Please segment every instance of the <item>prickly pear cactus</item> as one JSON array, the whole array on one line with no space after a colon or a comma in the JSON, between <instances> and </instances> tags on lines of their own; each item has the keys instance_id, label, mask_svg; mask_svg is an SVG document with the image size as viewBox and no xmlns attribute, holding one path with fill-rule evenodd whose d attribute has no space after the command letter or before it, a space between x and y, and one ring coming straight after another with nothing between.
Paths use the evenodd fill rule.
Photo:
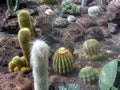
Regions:
<instances>
[{"instance_id":1,"label":"prickly pear cactus","mask_svg":"<svg viewBox=\"0 0 120 90\"><path fill-rule=\"evenodd\" d=\"M87 58L85 59L96 60L101 59L104 55L104 53L101 49L101 45L100 44L97 40L93 39L88 39L90 40L86 40L83 45L84 54L83 57Z\"/></svg>"},{"instance_id":2,"label":"prickly pear cactus","mask_svg":"<svg viewBox=\"0 0 120 90\"><path fill-rule=\"evenodd\" d=\"M73 57L70 51L67 49L63 47L61 47L54 53L53 60L53 67L56 72L61 75L64 75L70 72L73 68L73 66L74 62Z\"/></svg>"},{"instance_id":3,"label":"prickly pear cactus","mask_svg":"<svg viewBox=\"0 0 120 90\"><path fill-rule=\"evenodd\" d=\"M89 66L85 66L87 67L81 69L79 73L79 77L82 82L86 84L91 84L95 83L96 79L96 74L93 67Z\"/></svg>"},{"instance_id":4,"label":"prickly pear cactus","mask_svg":"<svg viewBox=\"0 0 120 90\"><path fill-rule=\"evenodd\" d=\"M33 28L30 16L30 13L26 10L21 10L20 12L19 10L18 17L18 22L20 29L28 27L26 28L30 28L29 29L31 33L32 38L34 35L34 33Z\"/></svg>"},{"instance_id":5,"label":"prickly pear cactus","mask_svg":"<svg viewBox=\"0 0 120 90\"><path fill-rule=\"evenodd\" d=\"M10 62L8 64L9 71L12 72L23 71L21 72L25 73L29 71L31 70L29 69L31 68L27 67L25 60L25 58L24 57L14 56Z\"/></svg>"}]
</instances>

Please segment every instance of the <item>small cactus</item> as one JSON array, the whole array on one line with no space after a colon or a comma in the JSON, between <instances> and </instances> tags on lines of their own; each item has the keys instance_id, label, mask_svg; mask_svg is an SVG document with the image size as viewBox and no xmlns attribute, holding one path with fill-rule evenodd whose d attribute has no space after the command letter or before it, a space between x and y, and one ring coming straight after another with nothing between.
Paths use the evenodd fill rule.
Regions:
<instances>
[{"instance_id":1,"label":"small cactus","mask_svg":"<svg viewBox=\"0 0 120 90\"><path fill-rule=\"evenodd\" d=\"M29 28L29 29L31 33L31 38L32 36L33 38L34 34L33 28L30 16L30 13L26 10L21 10L20 12L19 10L18 17L18 23L21 31L22 28Z\"/></svg>"},{"instance_id":2,"label":"small cactus","mask_svg":"<svg viewBox=\"0 0 120 90\"><path fill-rule=\"evenodd\" d=\"M73 66L74 62L73 57L70 51L67 49L63 47L61 47L54 53L53 60L53 67L56 72L61 75L64 75L70 72L73 68Z\"/></svg>"},{"instance_id":3,"label":"small cactus","mask_svg":"<svg viewBox=\"0 0 120 90\"><path fill-rule=\"evenodd\" d=\"M86 66L86 67L81 69L79 73L79 77L82 82L86 84L91 84L95 83L96 79L97 79L96 74L94 68L90 66Z\"/></svg>"},{"instance_id":4,"label":"small cactus","mask_svg":"<svg viewBox=\"0 0 120 90\"><path fill-rule=\"evenodd\" d=\"M89 39L85 41L83 45L84 54L83 57L87 58L85 59L96 60L101 59L104 55L104 53L101 49L101 45L100 44L97 40L93 39Z\"/></svg>"},{"instance_id":5,"label":"small cactus","mask_svg":"<svg viewBox=\"0 0 120 90\"><path fill-rule=\"evenodd\" d=\"M81 5L82 6L87 6L87 1L89 0L82 0Z\"/></svg>"},{"instance_id":6,"label":"small cactus","mask_svg":"<svg viewBox=\"0 0 120 90\"><path fill-rule=\"evenodd\" d=\"M23 71L21 72L25 73L29 71L31 70L29 69L31 68L27 67L25 60L25 58L24 57L14 56L10 62L8 64L9 71L12 72ZM23 62L24 62L24 63L23 64Z\"/></svg>"},{"instance_id":7,"label":"small cactus","mask_svg":"<svg viewBox=\"0 0 120 90\"><path fill-rule=\"evenodd\" d=\"M94 15L96 17L100 15L100 11L98 6L92 6L88 8L88 15L93 17Z\"/></svg>"},{"instance_id":8,"label":"small cactus","mask_svg":"<svg viewBox=\"0 0 120 90\"><path fill-rule=\"evenodd\" d=\"M19 7L19 5L20 1L18 0L7 0L7 6L9 10L11 10L16 11ZM14 3L15 3L15 4L14 5Z\"/></svg>"},{"instance_id":9,"label":"small cactus","mask_svg":"<svg viewBox=\"0 0 120 90\"><path fill-rule=\"evenodd\" d=\"M26 59L26 63L28 67L29 65L29 56L30 48L31 34L29 29L27 28L21 28L23 29L19 30L18 34L18 38L20 46L22 50L23 55Z\"/></svg>"}]
</instances>

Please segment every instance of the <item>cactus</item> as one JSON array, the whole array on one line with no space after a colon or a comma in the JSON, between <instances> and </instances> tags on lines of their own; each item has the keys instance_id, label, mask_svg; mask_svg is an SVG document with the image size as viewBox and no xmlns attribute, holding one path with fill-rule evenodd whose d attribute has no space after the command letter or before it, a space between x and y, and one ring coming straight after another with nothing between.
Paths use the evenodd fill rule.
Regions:
<instances>
[{"instance_id":1,"label":"cactus","mask_svg":"<svg viewBox=\"0 0 120 90\"><path fill-rule=\"evenodd\" d=\"M35 40L37 41L34 41L32 46L31 49L30 64L32 68L32 73L34 81L34 90L48 90L48 61L49 51L49 47L44 41L40 40Z\"/></svg>"},{"instance_id":2,"label":"cactus","mask_svg":"<svg viewBox=\"0 0 120 90\"><path fill-rule=\"evenodd\" d=\"M96 74L93 67L89 66L85 66L87 67L81 69L79 73L79 77L82 82L86 84L91 84L95 83L96 79L97 79Z\"/></svg>"},{"instance_id":3,"label":"cactus","mask_svg":"<svg viewBox=\"0 0 120 90\"><path fill-rule=\"evenodd\" d=\"M92 6L88 8L88 15L91 16L95 16L96 17L100 15L100 11L98 6Z\"/></svg>"},{"instance_id":4,"label":"cactus","mask_svg":"<svg viewBox=\"0 0 120 90\"><path fill-rule=\"evenodd\" d=\"M27 28L21 28L23 29L19 30L18 34L18 38L20 46L22 50L23 55L26 59L25 58L27 66L29 66L29 59L30 45L31 37L30 30Z\"/></svg>"},{"instance_id":5,"label":"cactus","mask_svg":"<svg viewBox=\"0 0 120 90\"><path fill-rule=\"evenodd\" d=\"M8 63L9 71L12 72L23 71L21 72L25 73L29 71L31 70L29 69L31 68L27 67L25 60L25 58L24 57L14 56L10 62ZM23 68L24 68L24 69L23 70Z\"/></svg>"},{"instance_id":6,"label":"cactus","mask_svg":"<svg viewBox=\"0 0 120 90\"><path fill-rule=\"evenodd\" d=\"M61 75L64 75L70 72L73 68L73 66L74 62L73 57L70 51L67 49L63 47L61 47L54 53L53 60L53 67L56 72Z\"/></svg>"},{"instance_id":7,"label":"cactus","mask_svg":"<svg viewBox=\"0 0 120 90\"><path fill-rule=\"evenodd\" d=\"M16 11L19 7L19 0L7 0L7 6L9 10L11 10ZM14 5L15 2L15 7Z\"/></svg>"},{"instance_id":8,"label":"cactus","mask_svg":"<svg viewBox=\"0 0 120 90\"><path fill-rule=\"evenodd\" d=\"M29 29L31 33L31 37L33 38L34 37L34 33L32 24L30 16L30 13L26 10L21 10L20 12L19 10L18 17L18 23L21 31L22 28L29 28Z\"/></svg>"},{"instance_id":9,"label":"cactus","mask_svg":"<svg viewBox=\"0 0 120 90\"><path fill-rule=\"evenodd\" d=\"M96 60L101 59L104 55L104 53L101 49L101 45L100 44L97 40L93 39L89 39L85 41L83 45L83 48L84 52L83 57L87 58L85 59Z\"/></svg>"},{"instance_id":10,"label":"cactus","mask_svg":"<svg viewBox=\"0 0 120 90\"><path fill-rule=\"evenodd\" d=\"M89 0L82 0L81 5L82 6L87 6L87 1Z\"/></svg>"},{"instance_id":11,"label":"cactus","mask_svg":"<svg viewBox=\"0 0 120 90\"><path fill-rule=\"evenodd\" d=\"M54 3L56 1L54 0L40 0L41 3Z\"/></svg>"}]
</instances>

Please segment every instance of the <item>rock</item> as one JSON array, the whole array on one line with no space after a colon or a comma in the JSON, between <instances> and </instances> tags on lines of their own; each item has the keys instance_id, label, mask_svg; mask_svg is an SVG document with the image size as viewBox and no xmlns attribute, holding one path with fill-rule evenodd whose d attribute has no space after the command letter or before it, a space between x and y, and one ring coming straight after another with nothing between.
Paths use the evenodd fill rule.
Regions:
<instances>
[{"instance_id":1,"label":"rock","mask_svg":"<svg viewBox=\"0 0 120 90\"><path fill-rule=\"evenodd\" d=\"M119 29L117 24L113 23L108 23L108 27L109 31L113 34L117 32Z\"/></svg>"},{"instance_id":2,"label":"rock","mask_svg":"<svg viewBox=\"0 0 120 90\"><path fill-rule=\"evenodd\" d=\"M68 24L67 19L60 17L58 17L58 19L57 17L53 23L53 27L61 27L62 28L67 26Z\"/></svg>"},{"instance_id":3,"label":"rock","mask_svg":"<svg viewBox=\"0 0 120 90\"><path fill-rule=\"evenodd\" d=\"M23 73L19 72L15 73L5 74L1 74L0 72L0 90L33 90L33 86L31 80L23 75Z\"/></svg>"}]
</instances>

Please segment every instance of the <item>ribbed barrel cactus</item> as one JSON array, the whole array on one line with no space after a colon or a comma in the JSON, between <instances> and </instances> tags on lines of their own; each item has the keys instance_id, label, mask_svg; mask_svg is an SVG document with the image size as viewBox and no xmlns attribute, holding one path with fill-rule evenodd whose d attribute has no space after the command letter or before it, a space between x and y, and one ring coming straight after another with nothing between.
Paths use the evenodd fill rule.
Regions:
<instances>
[{"instance_id":1,"label":"ribbed barrel cactus","mask_svg":"<svg viewBox=\"0 0 120 90\"><path fill-rule=\"evenodd\" d=\"M73 66L74 62L73 57L70 51L64 47L60 47L54 54L53 59L53 67L56 72L61 75L64 75L69 73L73 68Z\"/></svg>"},{"instance_id":2,"label":"ribbed barrel cactus","mask_svg":"<svg viewBox=\"0 0 120 90\"><path fill-rule=\"evenodd\" d=\"M85 59L96 60L100 59L104 56L104 52L102 51L100 43L95 39L89 39L85 41L83 45L83 48L84 52L83 57L87 58Z\"/></svg>"},{"instance_id":3,"label":"ribbed barrel cactus","mask_svg":"<svg viewBox=\"0 0 120 90\"><path fill-rule=\"evenodd\" d=\"M93 67L89 66L85 66L87 67L81 69L79 73L79 77L82 82L86 84L91 84L95 83L96 79L97 79L96 74L96 73Z\"/></svg>"}]
</instances>

